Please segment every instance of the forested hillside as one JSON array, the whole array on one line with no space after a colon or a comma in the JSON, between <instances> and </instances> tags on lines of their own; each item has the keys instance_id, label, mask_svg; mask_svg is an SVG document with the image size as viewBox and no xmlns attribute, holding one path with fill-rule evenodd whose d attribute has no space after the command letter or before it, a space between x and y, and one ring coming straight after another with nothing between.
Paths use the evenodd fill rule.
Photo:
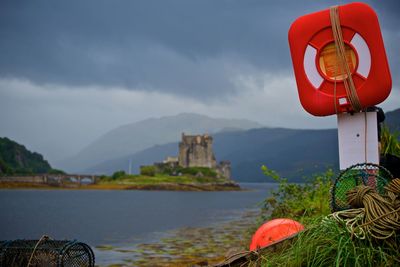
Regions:
<instances>
[{"instance_id":1,"label":"forested hillside","mask_svg":"<svg viewBox=\"0 0 400 267\"><path fill-rule=\"evenodd\" d=\"M50 171L51 167L49 163L38 153L27 150L24 146L17 143L11 140L6 137L2 138L0 136L0 175L30 174L42 173L46 173Z\"/></svg>"}]
</instances>

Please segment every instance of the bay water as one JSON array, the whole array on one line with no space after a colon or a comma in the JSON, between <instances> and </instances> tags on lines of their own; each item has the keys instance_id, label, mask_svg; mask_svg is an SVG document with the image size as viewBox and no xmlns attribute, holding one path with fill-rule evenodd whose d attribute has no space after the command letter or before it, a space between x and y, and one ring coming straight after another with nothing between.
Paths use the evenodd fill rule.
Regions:
<instances>
[{"instance_id":1,"label":"bay water","mask_svg":"<svg viewBox=\"0 0 400 267\"><path fill-rule=\"evenodd\" d=\"M203 227L225 222L239 218L247 211L259 209L259 205L269 194L271 189L276 188L277 184L265 183L241 184L241 187L249 190L228 192L190 192L168 191L74 190L0 190L0 201L1 205L0 218L0 240L29 239L40 239L42 235L47 235L54 239L76 239L93 247L104 245L121 246L132 245L147 242L156 242L165 232L184 227ZM101 263L107 255L95 249L96 257L96 263Z\"/></svg>"}]
</instances>

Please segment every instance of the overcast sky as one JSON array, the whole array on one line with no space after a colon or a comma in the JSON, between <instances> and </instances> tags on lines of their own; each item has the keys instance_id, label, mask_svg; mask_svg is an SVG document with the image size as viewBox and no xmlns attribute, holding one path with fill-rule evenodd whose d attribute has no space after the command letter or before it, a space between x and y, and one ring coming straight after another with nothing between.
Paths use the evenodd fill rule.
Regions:
<instances>
[{"instance_id":1,"label":"overcast sky","mask_svg":"<svg viewBox=\"0 0 400 267\"><path fill-rule=\"evenodd\" d=\"M332 5L343 4L348 1L281 1L225 0L195 1L191 0L169 1L92 0L36 1L1 0L0 8L0 136L6 136L24 144L30 149L41 152L50 161L58 160L73 154L106 132L121 125L152 117L158 117L186 112L192 112L218 117L250 119L268 126L280 126L294 128L317 128L336 127L335 116L316 118L305 112L300 106L292 68L287 38L287 33L291 23L299 16L327 8ZM381 105L386 111L400 107L400 1L376 1L367 1L378 13L393 79L393 90L389 98Z\"/></svg>"}]
</instances>

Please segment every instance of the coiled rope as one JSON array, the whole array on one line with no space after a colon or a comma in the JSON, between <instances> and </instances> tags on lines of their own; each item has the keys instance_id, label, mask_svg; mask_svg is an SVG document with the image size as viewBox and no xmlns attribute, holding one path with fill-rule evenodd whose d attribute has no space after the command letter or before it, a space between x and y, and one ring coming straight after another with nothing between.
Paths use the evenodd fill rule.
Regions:
<instances>
[{"instance_id":1,"label":"coiled rope","mask_svg":"<svg viewBox=\"0 0 400 267\"><path fill-rule=\"evenodd\" d=\"M353 209L332 213L327 217L344 224L347 230L353 235L360 239L365 239L367 235L368 235L376 239L386 240L394 236L400 229L400 178L395 178L385 188L387 192L386 195L382 196L375 191L372 187L362 185L354 188L347 193L349 203Z\"/></svg>"},{"instance_id":2,"label":"coiled rope","mask_svg":"<svg viewBox=\"0 0 400 267\"><path fill-rule=\"evenodd\" d=\"M353 111L358 112L362 110L362 107L352 78L350 69L346 59L345 50L341 27L339 15L339 10L338 6L331 6L330 9L330 17L333 35L335 43L338 67L338 73L345 73L343 80L346 91L347 96L352 107ZM337 114L336 100L336 75L335 77L335 85L334 92L335 100L334 98L335 104L335 110Z\"/></svg>"}]
</instances>

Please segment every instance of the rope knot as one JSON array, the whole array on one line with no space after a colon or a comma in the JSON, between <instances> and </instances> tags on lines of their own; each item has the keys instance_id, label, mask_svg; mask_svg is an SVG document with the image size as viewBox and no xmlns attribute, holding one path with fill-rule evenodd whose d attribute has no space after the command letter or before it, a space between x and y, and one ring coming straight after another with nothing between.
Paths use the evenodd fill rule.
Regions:
<instances>
[{"instance_id":1,"label":"rope knot","mask_svg":"<svg viewBox=\"0 0 400 267\"><path fill-rule=\"evenodd\" d=\"M356 187L352 190L350 190L347 192L347 196L348 202L353 208L361 208L365 207L364 203L363 202L366 196L376 192L375 191L372 187L363 185L361 185Z\"/></svg>"}]
</instances>

